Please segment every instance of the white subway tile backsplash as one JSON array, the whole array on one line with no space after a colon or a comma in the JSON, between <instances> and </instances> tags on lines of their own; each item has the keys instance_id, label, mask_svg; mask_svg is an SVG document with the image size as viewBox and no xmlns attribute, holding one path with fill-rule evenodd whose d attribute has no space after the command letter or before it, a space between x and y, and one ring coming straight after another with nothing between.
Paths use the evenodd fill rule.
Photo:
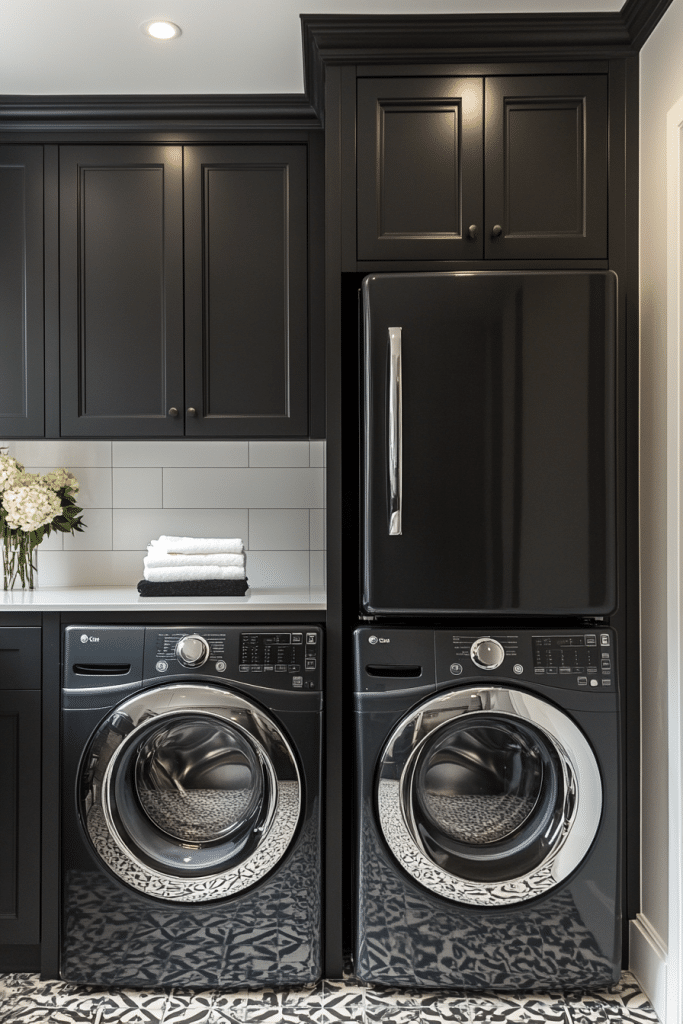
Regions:
<instances>
[{"instance_id":1,"label":"white subway tile backsplash","mask_svg":"<svg viewBox=\"0 0 683 1024\"><path fill-rule=\"evenodd\" d=\"M117 586L134 586L143 576L143 558L146 551L45 551L38 549L38 582L40 587Z\"/></svg>"},{"instance_id":2,"label":"white subway tile backsplash","mask_svg":"<svg viewBox=\"0 0 683 1024\"><path fill-rule=\"evenodd\" d=\"M247 573L251 587L323 586L325 571L325 478L326 446L324 441L35 441L7 441L4 446L31 471L43 473L63 466L75 474L81 486L76 500L84 509L85 531L79 535L55 533L38 548L39 586L134 586L142 576L147 544L161 534L242 537L247 551Z\"/></svg>"},{"instance_id":3,"label":"white subway tile backsplash","mask_svg":"<svg viewBox=\"0 0 683 1024\"><path fill-rule=\"evenodd\" d=\"M309 567L309 551L248 551L247 556L247 576L250 587L309 587L310 572Z\"/></svg>"},{"instance_id":4,"label":"white subway tile backsplash","mask_svg":"<svg viewBox=\"0 0 683 1024\"><path fill-rule=\"evenodd\" d=\"M113 466L120 467L247 467L249 463L249 442L245 441L113 441Z\"/></svg>"},{"instance_id":5,"label":"white subway tile backsplash","mask_svg":"<svg viewBox=\"0 0 683 1024\"><path fill-rule=\"evenodd\" d=\"M240 537L248 547L249 512L245 509L184 509L118 509L114 511L113 532L113 546L115 550L146 549L150 541L162 535L205 537Z\"/></svg>"},{"instance_id":6,"label":"white subway tile backsplash","mask_svg":"<svg viewBox=\"0 0 683 1024\"><path fill-rule=\"evenodd\" d=\"M25 465L45 465L52 469L64 467L73 471L73 466L90 467L110 467L112 463L112 441L48 440L28 440L26 441L9 441L4 443L9 447L9 454Z\"/></svg>"},{"instance_id":7,"label":"white subway tile backsplash","mask_svg":"<svg viewBox=\"0 0 683 1024\"><path fill-rule=\"evenodd\" d=\"M85 526L83 532L63 535L63 547L65 551L77 551L112 550L112 508L84 508L83 515L83 522Z\"/></svg>"},{"instance_id":8,"label":"white subway tile backsplash","mask_svg":"<svg viewBox=\"0 0 683 1024\"><path fill-rule=\"evenodd\" d=\"M164 508L192 507L201 508L256 508L260 507L289 508L302 508L321 507L323 498L323 469L182 469L166 468L164 472Z\"/></svg>"},{"instance_id":9,"label":"white subway tile backsplash","mask_svg":"<svg viewBox=\"0 0 683 1024\"><path fill-rule=\"evenodd\" d=\"M316 551L310 550L310 586L315 587L321 587L326 585L326 560L324 551Z\"/></svg>"},{"instance_id":10,"label":"white subway tile backsplash","mask_svg":"<svg viewBox=\"0 0 683 1024\"><path fill-rule=\"evenodd\" d=\"M309 446L309 441L250 441L249 446L249 466L253 468L294 467L309 467L310 463Z\"/></svg>"},{"instance_id":11,"label":"white subway tile backsplash","mask_svg":"<svg viewBox=\"0 0 683 1024\"><path fill-rule=\"evenodd\" d=\"M324 467L326 464L326 444L324 440L310 441L310 467Z\"/></svg>"},{"instance_id":12,"label":"white subway tile backsplash","mask_svg":"<svg viewBox=\"0 0 683 1024\"><path fill-rule=\"evenodd\" d=\"M162 468L147 468L116 468L112 469L113 487L113 505L114 509L123 508L161 508L163 505Z\"/></svg>"},{"instance_id":13,"label":"white subway tile backsplash","mask_svg":"<svg viewBox=\"0 0 683 1024\"><path fill-rule=\"evenodd\" d=\"M249 509L249 546L258 549L284 550L288 549L309 550L309 509Z\"/></svg>"},{"instance_id":14,"label":"white subway tile backsplash","mask_svg":"<svg viewBox=\"0 0 683 1024\"><path fill-rule=\"evenodd\" d=\"M321 509L310 509L310 538L309 545L311 551L316 550L316 551L325 549L325 512Z\"/></svg>"}]
</instances>

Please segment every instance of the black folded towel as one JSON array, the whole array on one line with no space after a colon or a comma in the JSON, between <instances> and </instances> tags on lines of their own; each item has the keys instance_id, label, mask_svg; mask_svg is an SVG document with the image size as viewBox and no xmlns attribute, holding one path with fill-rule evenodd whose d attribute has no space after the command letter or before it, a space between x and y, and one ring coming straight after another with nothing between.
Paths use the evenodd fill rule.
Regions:
<instances>
[{"instance_id":1,"label":"black folded towel","mask_svg":"<svg viewBox=\"0 0 683 1024\"><path fill-rule=\"evenodd\" d=\"M175 596L183 597L192 596L244 596L248 588L248 580L246 578L235 580L192 580L168 582L153 582L142 579L137 585L137 590L141 596L154 596L158 597Z\"/></svg>"}]
</instances>

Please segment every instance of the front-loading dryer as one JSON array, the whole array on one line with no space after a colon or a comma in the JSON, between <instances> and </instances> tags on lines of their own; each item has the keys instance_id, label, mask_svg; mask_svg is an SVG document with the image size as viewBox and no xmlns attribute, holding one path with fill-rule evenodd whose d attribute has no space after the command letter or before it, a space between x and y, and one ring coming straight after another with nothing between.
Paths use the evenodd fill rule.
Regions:
<instances>
[{"instance_id":1,"label":"front-loading dryer","mask_svg":"<svg viewBox=\"0 0 683 1024\"><path fill-rule=\"evenodd\" d=\"M501 631L364 629L355 632L355 699L357 750L357 819L355 965L361 980L391 985L519 990L599 987L615 983L620 971L619 719L614 634L610 629Z\"/></svg>"},{"instance_id":2,"label":"front-loading dryer","mask_svg":"<svg viewBox=\"0 0 683 1024\"><path fill-rule=\"evenodd\" d=\"M129 986L254 987L313 982L321 975L321 888L320 799L323 634L319 626L276 626L266 627L214 627L70 626L65 629L62 701L62 918L60 972L62 979L81 984Z\"/></svg>"}]
</instances>

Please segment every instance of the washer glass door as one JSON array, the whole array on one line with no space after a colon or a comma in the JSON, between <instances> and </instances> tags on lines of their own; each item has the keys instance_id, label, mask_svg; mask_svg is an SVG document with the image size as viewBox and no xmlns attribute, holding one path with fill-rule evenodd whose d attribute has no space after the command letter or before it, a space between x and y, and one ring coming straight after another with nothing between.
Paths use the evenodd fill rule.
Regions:
<instances>
[{"instance_id":1,"label":"washer glass door","mask_svg":"<svg viewBox=\"0 0 683 1024\"><path fill-rule=\"evenodd\" d=\"M580 863L593 842L601 817L602 799L599 770L592 749L576 725L562 711L530 694L491 686L452 690L428 701L402 721L389 739L381 759L377 793L379 819L386 841L403 867L422 885L455 901L478 905L504 905L533 898L558 884Z\"/></svg>"},{"instance_id":2,"label":"washer glass door","mask_svg":"<svg viewBox=\"0 0 683 1024\"><path fill-rule=\"evenodd\" d=\"M144 691L122 703L98 728L83 759L80 778L81 819L97 854L117 876L134 888L160 899L195 903L224 898L254 885L282 859L293 837L301 812L301 784L295 757L285 737L270 716L244 698L224 688L207 684L173 684Z\"/></svg>"}]
</instances>

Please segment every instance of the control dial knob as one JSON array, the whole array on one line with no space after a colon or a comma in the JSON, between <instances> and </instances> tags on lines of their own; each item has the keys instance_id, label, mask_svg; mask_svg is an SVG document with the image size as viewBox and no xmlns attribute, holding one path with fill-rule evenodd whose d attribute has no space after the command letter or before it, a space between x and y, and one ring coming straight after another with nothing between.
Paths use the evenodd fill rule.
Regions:
<instances>
[{"instance_id":1,"label":"control dial knob","mask_svg":"<svg viewBox=\"0 0 683 1024\"><path fill-rule=\"evenodd\" d=\"M499 667L503 662L505 655L502 645L497 641L489 637L483 637L476 640L472 645L470 653L472 660L477 667L487 670L493 670Z\"/></svg>"},{"instance_id":2,"label":"control dial knob","mask_svg":"<svg viewBox=\"0 0 683 1024\"><path fill-rule=\"evenodd\" d=\"M187 667L198 667L204 664L208 659L210 652L210 647L207 641L199 635L195 634L192 634L182 637L176 646L175 653L178 660L181 664Z\"/></svg>"}]
</instances>

